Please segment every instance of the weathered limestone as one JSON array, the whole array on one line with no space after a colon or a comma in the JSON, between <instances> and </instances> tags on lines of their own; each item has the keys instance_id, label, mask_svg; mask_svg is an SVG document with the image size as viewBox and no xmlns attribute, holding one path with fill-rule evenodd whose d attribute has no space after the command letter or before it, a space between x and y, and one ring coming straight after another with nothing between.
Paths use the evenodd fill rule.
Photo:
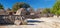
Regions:
<instances>
[{"instance_id":1,"label":"weathered limestone","mask_svg":"<svg viewBox=\"0 0 60 28\"><path fill-rule=\"evenodd\" d=\"M55 15L52 17L57 18L57 16Z\"/></svg>"},{"instance_id":2,"label":"weathered limestone","mask_svg":"<svg viewBox=\"0 0 60 28\"><path fill-rule=\"evenodd\" d=\"M22 16L26 15L27 12L26 12L25 8L21 8L19 9L18 9L15 15L21 15L19 16L24 15ZM24 22L23 18L26 19L23 17L19 18L22 20L15 20L14 24L19 25L22 23L23 25L24 23Z\"/></svg>"},{"instance_id":3,"label":"weathered limestone","mask_svg":"<svg viewBox=\"0 0 60 28\"><path fill-rule=\"evenodd\" d=\"M17 10L16 15L25 15L26 13L26 12L25 8L21 8Z\"/></svg>"},{"instance_id":4,"label":"weathered limestone","mask_svg":"<svg viewBox=\"0 0 60 28\"><path fill-rule=\"evenodd\" d=\"M16 25L20 25L21 21L19 20L15 20L14 24Z\"/></svg>"}]
</instances>

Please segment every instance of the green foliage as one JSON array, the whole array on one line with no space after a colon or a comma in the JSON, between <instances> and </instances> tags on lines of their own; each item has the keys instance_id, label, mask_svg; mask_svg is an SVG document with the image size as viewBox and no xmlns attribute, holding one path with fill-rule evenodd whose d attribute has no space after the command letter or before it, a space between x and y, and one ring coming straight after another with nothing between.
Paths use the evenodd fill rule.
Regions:
<instances>
[{"instance_id":1,"label":"green foliage","mask_svg":"<svg viewBox=\"0 0 60 28\"><path fill-rule=\"evenodd\" d=\"M2 4L0 2L0 9L4 9Z\"/></svg>"},{"instance_id":2,"label":"green foliage","mask_svg":"<svg viewBox=\"0 0 60 28\"><path fill-rule=\"evenodd\" d=\"M23 2L20 3L18 3L14 4L13 9L12 7L12 11L16 11L20 8L29 8L31 6Z\"/></svg>"},{"instance_id":3,"label":"green foliage","mask_svg":"<svg viewBox=\"0 0 60 28\"><path fill-rule=\"evenodd\" d=\"M50 13L50 9L49 8L45 8L43 11L43 13L46 13L44 14L49 13Z\"/></svg>"},{"instance_id":4,"label":"green foliage","mask_svg":"<svg viewBox=\"0 0 60 28\"><path fill-rule=\"evenodd\" d=\"M58 15L60 15L60 1L57 1L51 10L51 13Z\"/></svg>"}]
</instances>

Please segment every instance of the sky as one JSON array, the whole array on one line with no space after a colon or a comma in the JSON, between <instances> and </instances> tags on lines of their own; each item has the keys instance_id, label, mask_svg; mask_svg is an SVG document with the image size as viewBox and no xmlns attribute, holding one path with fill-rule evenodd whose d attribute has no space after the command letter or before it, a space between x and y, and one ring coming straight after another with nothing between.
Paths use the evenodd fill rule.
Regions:
<instances>
[{"instance_id":1,"label":"sky","mask_svg":"<svg viewBox=\"0 0 60 28\"><path fill-rule=\"evenodd\" d=\"M35 9L40 8L52 8L54 4L56 1L57 0L0 0L0 3L3 5L5 9L10 8L12 9L13 5L17 2L23 2L28 3L31 7Z\"/></svg>"}]
</instances>

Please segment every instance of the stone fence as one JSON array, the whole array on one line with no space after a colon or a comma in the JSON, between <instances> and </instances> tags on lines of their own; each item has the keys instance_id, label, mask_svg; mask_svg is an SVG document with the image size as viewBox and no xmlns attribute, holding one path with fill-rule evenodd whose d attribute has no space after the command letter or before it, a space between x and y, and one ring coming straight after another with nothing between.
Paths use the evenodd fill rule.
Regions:
<instances>
[{"instance_id":1,"label":"stone fence","mask_svg":"<svg viewBox=\"0 0 60 28\"><path fill-rule=\"evenodd\" d=\"M21 20L21 16L19 15L0 15L0 24L14 24L14 21L17 20Z\"/></svg>"},{"instance_id":2,"label":"stone fence","mask_svg":"<svg viewBox=\"0 0 60 28\"><path fill-rule=\"evenodd\" d=\"M0 15L0 25L3 24L14 24L14 21L17 20L22 20L20 19L24 20L30 18L30 19L37 18L37 16L33 15L23 15L25 16L19 15ZM22 17L23 17L23 18L22 19Z\"/></svg>"}]
</instances>

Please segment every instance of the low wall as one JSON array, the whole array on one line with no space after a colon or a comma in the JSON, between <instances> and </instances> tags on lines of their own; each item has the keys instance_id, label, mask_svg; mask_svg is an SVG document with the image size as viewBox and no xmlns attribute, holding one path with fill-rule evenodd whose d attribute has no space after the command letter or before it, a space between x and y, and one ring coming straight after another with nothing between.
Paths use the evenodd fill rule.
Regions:
<instances>
[{"instance_id":1,"label":"low wall","mask_svg":"<svg viewBox=\"0 0 60 28\"><path fill-rule=\"evenodd\" d=\"M14 24L12 23L16 20L20 20L21 16L19 15L0 15L0 24Z\"/></svg>"}]
</instances>

